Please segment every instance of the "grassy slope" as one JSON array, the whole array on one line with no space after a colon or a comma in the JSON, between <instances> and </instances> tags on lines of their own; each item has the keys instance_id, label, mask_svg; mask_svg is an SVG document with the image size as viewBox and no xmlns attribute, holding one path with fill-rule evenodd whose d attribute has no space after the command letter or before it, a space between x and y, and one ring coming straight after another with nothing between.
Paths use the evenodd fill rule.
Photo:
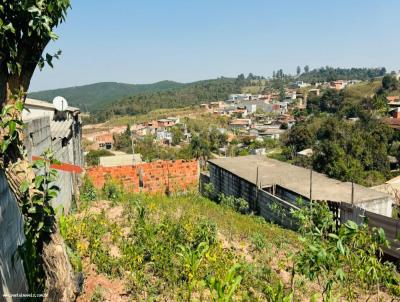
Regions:
<instances>
[{"instance_id":1,"label":"grassy slope","mask_svg":"<svg viewBox=\"0 0 400 302\"><path fill-rule=\"evenodd\" d=\"M122 202L114 203L99 201L80 213L67 217L62 223L63 234L68 243L83 260L83 271L86 277L84 286L85 290L79 301L88 301L93 295L99 292L105 297L114 300L126 295L127 300L132 299L139 301L181 301L187 299L187 268L184 264L183 258L178 255L180 251L177 245L191 246L201 238L212 238L212 233L216 232L216 241L211 244L200 265L198 280L206 280L208 275L223 279L230 268L236 263L241 264L240 273L243 279L236 295L236 300L266 301L267 284L276 285L280 280L289 287L291 265L288 256L296 250L300 244L296 233L268 223L259 217L242 215L197 195L175 196L175 197L135 195L125 198ZM210 301L210 292L206 285L199 283L194 286L193 297L199 299L202 295L205 301ZM295 297L304 297L315 291L313 284L306 287L299 286ZM300 285L304 283L304 278L296 277L296 284ZM144 222L140 223L139 212L144 213Z\"/></svg>"},{"instance_id":2,"label":"grassy slope","mask_svg":"<svg viewBox=\"0 0 400 302\"><path fill-rule=\"evenodd\" d=\"M51 101L56 96L64 96L68 101L70 105L80 107L81 109L90 111L101 107L114 101L125 97L148 92L154 92L183 87L185 84L169 81L163 81L152 84L129 84L110 82L104 82L87 85L51 90L35 92L29 93L29 97L35 98L47 101Z\"/></svg>"}]
</instances>

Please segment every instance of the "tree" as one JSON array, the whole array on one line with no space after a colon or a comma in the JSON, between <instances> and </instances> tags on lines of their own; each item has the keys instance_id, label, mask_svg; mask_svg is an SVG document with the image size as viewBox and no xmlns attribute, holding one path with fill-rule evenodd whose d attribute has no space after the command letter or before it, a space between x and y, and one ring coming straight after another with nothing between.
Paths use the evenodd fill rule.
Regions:
<instances>
[{"instance_id":1,"label":"tree","mask_svg":"<svg viewBox=\"0 0 400 302\"><path fill-rule=\"evenodd\" d=\"M70 6L70 0L55 0L32 1L12 0L14 1L3 1L0 5L0 108L9 100L12 95L16 95L21 89L25 92L28 90L31 79L36 67L42 68L46 62L51 67L53 58L58 58L60 51L52 55L47 53L43 57L43 51L49 42L58 38L53 29L63 22L67 11Z\"/></svg>"},{"instance_id":2,"label":"tree","mask_svg":"<svg viewBox=\"0 0 400 302\"><path fill-rule=\"evenodd\" d=\"M209 143L208 142L204 137L204 136L195 135L192 139L190 145L190 152L192 156L198 160L200 159L204 167L205 163L211 154L210 149Z\"/></svg>"},{"instance_id":3,"label":"tree","mask_svg":"<svg viewBox=\"0 0 400 302\"><path fill-rule=\"evenodd\" d=\"M170 131L172 134L172 145L175 146L180 144L184 137L184 134L182 130L179 126L175 126L171 128Z\"/></svg>"},{"instance_id":4,"label":"tree","mask_svg":"<svg viewBox=\"0 0 400 302\"><path fill-rule=\"evenodd\" d=\"M344 99L344 97L342 93L338 92L335 90L330 89L325 92L321 97L319 102L320 104L320 109L323 113L324 112L334 113L338 111Z\"/></svg>"},{"instance_id":5,"label":"tree","mask_svg":"<svg viewBox=\"0 0 400 302\"><path fill-rule=\"evenodd\" d=\"M309 66L307 65L305 66L304 67L304 72L307 73L309 72Z\"/></svg>"},{"instance_id":6,"label":"tree","mask_svg":"<svg viewBox=\"0 0 400 302\"><path fill-rule=\"evenodd\" d=\"M299 76L301 72L301 68L302 67L298 66L297 67L296 73L298 77Z\"/></svg>"},{"instance_id":7,"label":"tree","mask_svg":"<svg viewBox=\"0 0 400 302\"><path fill-rule=\"evenodd\" d=\"M394 76L390 75L385 75L382 80L382 86L383 90L388 91L392 91L398 89L399 85L398 81Z\"/></svg>"}]
</instances>

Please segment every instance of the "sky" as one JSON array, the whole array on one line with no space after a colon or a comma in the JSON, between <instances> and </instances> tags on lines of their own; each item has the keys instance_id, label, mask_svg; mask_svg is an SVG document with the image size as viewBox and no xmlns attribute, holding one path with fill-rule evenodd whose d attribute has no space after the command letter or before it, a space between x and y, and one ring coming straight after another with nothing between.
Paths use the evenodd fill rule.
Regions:
<instances>
[{"instance_id":1,"label":"sky","mask_svg":"<svg viewBox=\"0 0 400 302\"><path fill-rule=\"evenodd\" d=\"M400 28L399 21L400 1L396 0L278 0L98 0L73 0L65 22L56 29L59 39L49 44L45 52L53 53L61 48L62 52L60 59L54 62L54 68L46 67L43 71L36 70L29 91L35 91L82 85L107 81L137 84L168 80L187 82L224 76L235 77L240 73L270 76L274 70L283 69L285 73L295 73L297 66L309 65L311 69L323 66L344 67L385 67L389 70L400 70Z\"/></svg>"}]
</instances>

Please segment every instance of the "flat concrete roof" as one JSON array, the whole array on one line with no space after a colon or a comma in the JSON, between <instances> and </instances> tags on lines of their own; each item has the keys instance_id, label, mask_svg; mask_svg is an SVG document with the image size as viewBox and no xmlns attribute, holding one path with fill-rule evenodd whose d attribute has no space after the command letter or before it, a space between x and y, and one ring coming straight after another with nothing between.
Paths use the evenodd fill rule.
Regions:
<instances>
[{"instance_id":1,"label":"flat concrete roof","mask_svg":"<svg viewBox=\"0 0 400 302\"><path fill-rule=\"evenodd\" d=\"M258 179L262 187L274 185L278 185L309 199L310 187L310 170L287 163L257 155L221 158L209 160L209 162L226 170L254 184L256 183L257 165L259 168L259 174ZM351 203L351 183L333 179L323 174L313 171L312 200L322 200ZM364 202L366 201L387 198L392 198L387 194L376 191L360 185L354 184L354 203Z\"/></svg>"}]
</instances>

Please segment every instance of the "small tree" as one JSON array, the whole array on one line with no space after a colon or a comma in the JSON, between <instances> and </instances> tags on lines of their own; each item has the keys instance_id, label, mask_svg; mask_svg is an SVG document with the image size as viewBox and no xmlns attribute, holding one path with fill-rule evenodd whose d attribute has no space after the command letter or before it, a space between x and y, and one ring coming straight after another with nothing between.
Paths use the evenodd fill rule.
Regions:
<instances>
[{"instance_id":1,"label":"small tree","mask_svg":"<svg viewBox=\"0 0 400 302\"><path fill-rule=\"evenodd\" d=\"M60 53L43 55L43 51L49 42L58 38L53 29L63 22L67 11L70 6L70 0L53 0L31 1L14 0L12 1L3 1L0 5L0 107L10 100L11 96L17 94L21 89L25 92L28 90L31 79L36 67L42 68L46 62L51 66L53 58L57 58Z\"/></svg>"}]
</instances>

